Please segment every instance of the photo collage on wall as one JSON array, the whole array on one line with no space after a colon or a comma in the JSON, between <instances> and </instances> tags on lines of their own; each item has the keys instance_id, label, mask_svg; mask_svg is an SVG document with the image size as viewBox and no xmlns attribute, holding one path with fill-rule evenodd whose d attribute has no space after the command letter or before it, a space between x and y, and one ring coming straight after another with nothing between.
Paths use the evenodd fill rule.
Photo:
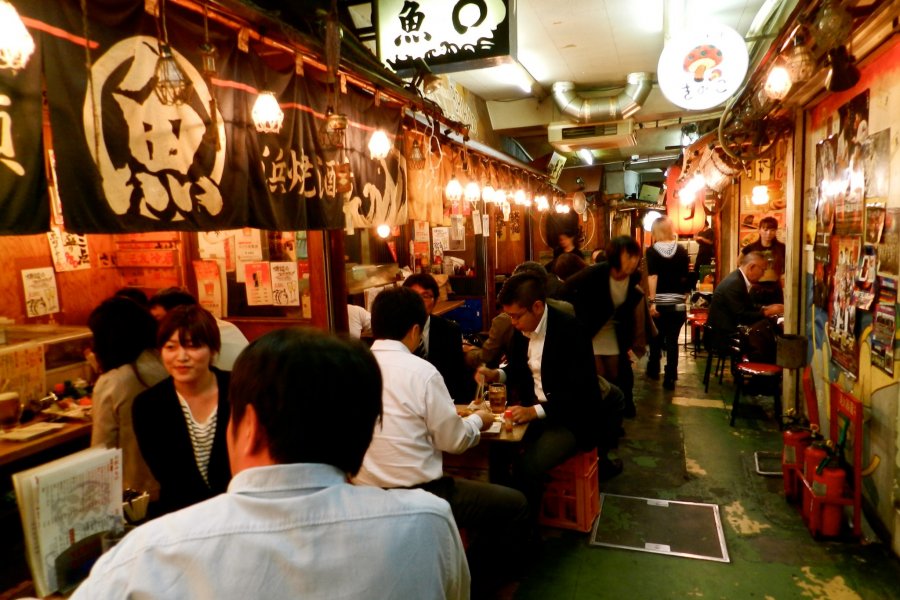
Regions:
<instances>
[{"instance_id":1,"label":"photo collage on wall","mask_svg":"<svg viewBox=\"0 0 900 600\"><path fill-rule=\"evenodd\" d=\"M838 132L819 142L816 148L816 201L814 251L815 264L813 304L829 313L827 332L833 362L853 377L858 377L860 324L867 322L858 311L871 312L873 324L871 342L873 363L889 374L893 374L893 351L896 291L900 237L900 209L887 208L890 130L868 133L869 94L866 90L838 109L840 126Z\"/></svg>"}]
</instances>

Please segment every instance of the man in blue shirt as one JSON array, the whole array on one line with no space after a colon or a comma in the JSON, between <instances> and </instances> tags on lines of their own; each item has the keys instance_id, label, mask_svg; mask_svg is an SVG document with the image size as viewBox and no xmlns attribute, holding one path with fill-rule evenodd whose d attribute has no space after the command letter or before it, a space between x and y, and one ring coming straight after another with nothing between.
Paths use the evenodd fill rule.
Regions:
<instances>
[{"instance_id":1,"label":"man in blue shirt","mask_svg":"<svg viewBox=\"0 0 900 600\"><path fill-rule=\"evenodd\" d=\"M289 328L274 331L253 342L236 361L230 385L231 417L226 435L233 478L226 493L140 526L97 562L87 580L76 591L74 598L265 598L463 598L469 598L470 578L463 547L448 503L422 490L387 490L347 483L359 469L382 411L382 381L377 362L364 345L316 331Z\"/></svg>"}]
</instances>

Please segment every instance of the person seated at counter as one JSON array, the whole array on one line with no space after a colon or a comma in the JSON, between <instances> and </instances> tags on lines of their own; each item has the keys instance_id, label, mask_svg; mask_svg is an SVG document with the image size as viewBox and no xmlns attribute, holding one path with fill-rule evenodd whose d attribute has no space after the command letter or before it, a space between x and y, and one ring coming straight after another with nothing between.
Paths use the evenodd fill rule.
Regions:
<instances>
[{"instance_id":1,"label":"person seated at counter","mask_svg":"<svg viewBox=\"0 0 900 600\"><path fill-rule=\"evenodd\" d=\"M528 510L525 497L517 490L493 484L444 476L442 452L459 454L480 443L480 432L489 428L495 419L486 404L465 418L459 416L441 375L435 367L413 353L419 342L428 316L423 301L411 288L387 288L376 296L372 308L373 352L380 368L384 382L383 400L384 414L354 482L384 488L417 488L426 490L448 501L458 526L466 529L470 537L469 562L474 588L480 591L494 583L493 577L504 575L503 561L511 560L521 548L519 541L527 539Z\"/></svg>"},{"instance_id":2,"label":"person seated at counter","mask_svg":"<svg viewBox=\"0 0 900 600\"><path fill-rule=\"evenodd\" d=\"M220 333L221 348L216 358L215 366L225 371L230 371L238 355L249 343L247 339L237 326L227 321L216 318L215 320ZM152 315L159 321L171 310L178 306L185 306L198 305L197 299L190 293L180 288L170 287L159 291L148 300L148 306Z\"/></svg>"},{"instance_id":3,"label":"person seated at counter","mask_svg":"<svg viewBox=\"0 0 900 600\"><path fill-rule=\"evenodd\" d=\"M160 487L159 502L151 505L150 514L154 516L177 510L224 492L231 477L228 461L225 432L229 410L227 394L229 380L228 373L211 366L220 348L219 332L213 315L198 305L176 307L169 312L158 326L157 342L162 360L169 377L137 396L133 406L133 425L141 453Z\"/></svg>"},{"instance_id":4,"label":"person seated at counter","mask_svg":"<svg viewBox=\"0 0 900 600\"><path fill-rule=\"evenodd\" d=\"M430 598L468 599L469 575L460 537L447 503L421 490L386 490L349 484L347 479L358 471L380 415L382 383L378 365L363 344L317 331L287 328L267 333L248 347L236 362L230 389L231 417L226 438L231 467L235 475L224 494L138 527L98 560L86 581L75 591L74 599L150 598L235 599L255 598L360 599L376 597L397 599ZM336 405L341 417L335 420Z\"/></svg>"},{"instance_id":5,"label":"person seated at counter","mask_svg":"<svg viewBox=\"0 0 900 600\"><path fill-rule=\"evenodd\" d=\"M126 297L113 297L104 301L90 313L87 324L93 336L93 354L102 372L94 385L92 393L92 418L91 445L122 449L123 488L148 492L152 501L157 501L159 494L159 486L142 456L134 430L132 418L132 406L136 396L166 378L168 374L159 357L156 347L157 323L146 308Z\"/></svg>"},{"instance_id":6,"label":"person seated at counter","mask_svg":"<svg viewBox=\"0 0 900 600\"><path fill-rule=\"evenodd\" d=\"M742 256L739 268L724 278L715 288L709 310L707 323L711 337L709 341L713 348L721 349L727 344L729 339L737 333L738 325L750 325L766 317L784 313L784 304L772 304L760 307L754 304L751 295L751 289L767 269L769 259L757 252L749 252Z\"/></svg>"},{"instance_id":7,"label":"person seated at counter","mask_svg":"<svg viewBox=\"0 0 900 600\"><path fill-rule=\"evenodd\" d=\"M464 344L465 360L469 367L476 369L483 364L491 368L497 368L509 350L515 329L508 314L501 312L492 319L488 337L479 348ZM526 261L514 267L513 274L525 272L533 273L547 283L550 276L543 265L535 261ZM548 295L546 299L547 304L574 316L574 307L568 302L552 298Z\"/></svg>"},{"instance_id":8,"label":"person seated at counter","mask_svg":"<svg viewBox=\"0 0 900 600\"><path fill-rule=\"evenodd\" d=\"M536 520L543 490L543 480L547 472L580 450L587 450L596 447L601 428L601 395L591 342L584 327L574 317L546 304L543 280L531 273L518 273L506 281L499 295L499 302L515 328L507 365L501 369L479 368L478 373L487 382L504 382L520 404L510 407L516 423L530 423L524 438L524 453L512 458L511 484L524 492L532 509L532 518ZM492 477L501 475L506 471L496 464L492 466ZM503 459L495 454L497 462Z\"/></svg>"},{"instance_id":9,"label":"person seated at counter","mask_svg":"<svg viewBox=\"0 0 900 600\"><path fill-rule=\"evenodd\" d=\"M462 348L462 335L459 326L452 321L433 314L439 295L439 288L436 280L431 274L419 273L408 276L402 287L410 288L421 296L425 304L427 318L421 334L421 343L415 353L435 366L441 375L455 403L468 404L474 397L475 385L466 366Z\"/></svg>"},{"instance_id":10,"label":"person seated at counter","mask_svg":"<svg viewBox=\"0 0 900 600\"><path fill-rule=\"evenodd\" d=\"M784 275L786 246L776 238L778 226L778 222L776 218L768 216L760 220L758 230L759 236L757 240L741 249L741 254L746 255L751 252L756 252L760 254L767 260L767 265L764 273L759 282L776 282L780 287L782 275Z\"/></svg>"}]
</instances>

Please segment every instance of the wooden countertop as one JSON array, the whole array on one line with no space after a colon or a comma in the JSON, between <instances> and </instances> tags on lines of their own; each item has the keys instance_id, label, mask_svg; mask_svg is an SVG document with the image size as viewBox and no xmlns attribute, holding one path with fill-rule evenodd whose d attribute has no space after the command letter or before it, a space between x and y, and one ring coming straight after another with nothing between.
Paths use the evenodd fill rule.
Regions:
<instances>
[{"instance_id":1,"label":"wooden countertop","mask_svg":"<svg viewBox=\"0 0 900 600\"><path fill-rule=\"evenodd\" d=\"M62 429L37 437L31 440L21 442L0 440L0 467L1 467L64 443L84 437L90 437L92 423L88 421L69 421L67 422L59 422L63 425Z\"/></svg>"},{"instance_id":2,"label":"wooden countertop","mask_svg":"<svg viewBox=\"0 0 900 600\"><path fill-rule=\"evenodd\" d=\"M464 305L464 300L443 300L436 303L434 308L432 314L440 316L454 309Z\"/></svg>"}]
</instances>

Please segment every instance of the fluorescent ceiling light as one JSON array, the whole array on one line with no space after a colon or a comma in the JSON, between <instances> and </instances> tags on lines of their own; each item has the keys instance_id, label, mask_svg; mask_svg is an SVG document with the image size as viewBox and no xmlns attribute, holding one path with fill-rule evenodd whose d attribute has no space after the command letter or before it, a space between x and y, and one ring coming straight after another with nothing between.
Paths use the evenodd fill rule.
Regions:
<instances>
[{"instance_id":1,"label":"fluorescent ceiling light","mask_svg":"<svg viewBox=\"0 0 900 600\"><path fill-rule=\"evenodd\" d=\"M577 150L578 157L586 164L589 165L593 165L594 161L594 158L591 150L584 148Z\"/></svg>"}]
</instances>

